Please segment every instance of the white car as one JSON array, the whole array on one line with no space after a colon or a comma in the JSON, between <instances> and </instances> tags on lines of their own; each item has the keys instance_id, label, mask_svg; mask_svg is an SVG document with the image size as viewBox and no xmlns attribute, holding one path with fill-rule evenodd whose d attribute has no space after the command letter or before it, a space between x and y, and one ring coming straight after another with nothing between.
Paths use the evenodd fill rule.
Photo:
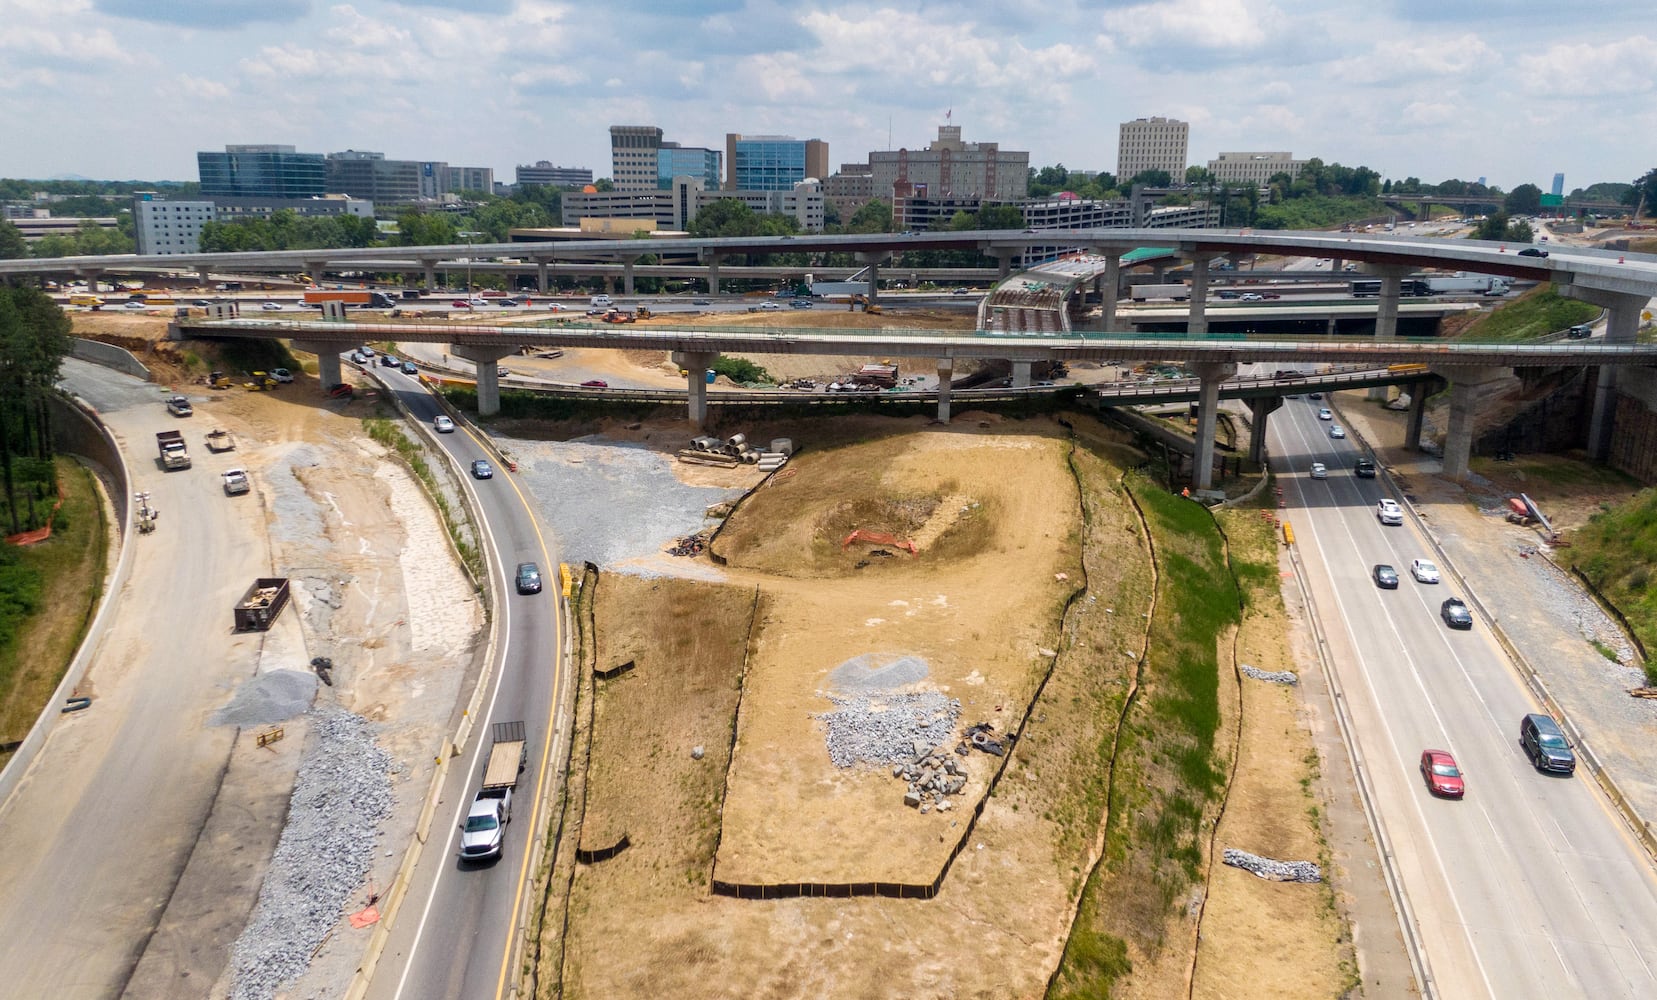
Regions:
<instances>
[{"instance_id":1,"label":"white car","mask_svg":"<svg viewBox=\"0 0 1657 1000\"><path fill-rule=\"evenodd\" d=\"M1403 525L1403 510L1395 500L1389 499L1382 499L1377 502L1376 514L1381 524L1386 525Z\"/></svg>"},{"instance_id":2,"label":"white car","mask_svg":"<svg viewBox=\"0 0 1657 1000\"><path fill-rule=\"evenodd\" d=\"M445 415L439 415L434 418L434 428L437 433L452 433L455 429L454 421L449 417Z\"/></svg>"},{"instance_id":3,"label":"white car","mask_svg":"<svg viewBox=\"0 0 1657 1000\"><path fill-rule=\"evenodd\" d=\"M1239 301L1248 302L1256 302L1263 301L1263 296L1257 293L1251 293L1245 293L1241 295Z\"/></svg>"},{"instance_id":4,"label":"white car","mask_svg":"<svg viewBox=\"0 0 1657 1000\"><path fill-rule=\"evenodd\" d=\"M226 495L236 495L245 494L250 491L250 482L245 470L238 468L226 470L222 473L223 489Z\"/></svg>"},{"instance_id":5,"label":"white car","mask_svg":"<svg viewBox=\"0 0 1657 1000\"><path fill-rule=\"evenodd\" d=\"M1345 439L1346 433L1340 425L1332 425L1329 430L1329 436L1333 439Z\"/></svg>"},{"instance_id":6,"label":"white car","mask_svg":"<svg viewBox=\"0 0 1657 1000\"><path fill-rule=\"evenodd\" d=\"M1324 463L1318 462L1313 462L1310 468L1310 477L1313 479L1327 479L1327 469Z\"/></svg>"},{"instance_id":7,"label":"white car","mask_svg":"<svg viewBox=\"0 0 1657 1000\"><path fill-rule=\"evenodd\" d=\"M1318 419L1326 421L1329 421L1333 419L1332 411L1328 408L1320 408L1318 414Z\"/></svg>"},{"instance_id":8,"label":"white car","mask_svg":"<svg viewBox=\"0 0 1657 1000\"><path fill-rule=\"evenodd\" d=\"M1413 577L1419 582L1425 584L1436 584L1440 582L1440 571L1432 561L1421 558L1417 558L1411 561L1410 571Z\"/></svg>"},{"instance_id":9,"label":"white car","mask_svg":"<svg viewBox=\"0 0 1657 1000\"><path fill-rule=\"evenodd\" d=\"M282 311L284 307L280 304L272 301L263 302L260 308L264 311Z\"/></svg>"},{"instance_id":10,"label":"white car","mask_svg":"<svg viewBox=\"0 0 1657 1000\"><path fill-rule=\"evenodd\" d=\"M774 301L765 301L760 304L758 308L765 311L776 311L782 308L780 304Z\"/></svg>"},{"instance_id":11,"label":"white car","mask_svg":"<svg viewBox=\"0 0 1657 1000\"><path fill-rule=\"evenodd\" d=\"M123 308L131 310L142 310L148 308L147 302L139 301L129 301L123 305Z\"/></svg>"}]
</instances>

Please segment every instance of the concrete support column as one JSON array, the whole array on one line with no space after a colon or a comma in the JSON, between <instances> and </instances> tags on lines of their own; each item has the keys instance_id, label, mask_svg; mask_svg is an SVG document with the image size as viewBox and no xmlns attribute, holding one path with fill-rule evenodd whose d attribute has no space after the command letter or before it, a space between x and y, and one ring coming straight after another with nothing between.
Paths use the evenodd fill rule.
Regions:
<instances>
[{"instance_id":1,"label":"concrete support column","mask_svg":"<svg viewBox=\"0 0 1657 1000\"><path fill-rule=\"evenodd\" d=\"M87 282L89 293L96 293L98 289L98 280L104 272L103 269L82 267L75 270L76 276Z\"/></svg>"},{"instance_id":2,"label":"concrete support column","mask_svg":"<svg viewBox=\"0 0 1657 1000\"><path fill-rule=\"evenodd\" d=\"M294 349L315 354L318 360L318 370L319 380L324 392L343 383L342 367L339 355L341 349L338 343L324 341L310 342L295 340L291 343Z\"/></svg>"},{"instance_id":3,"label":"concrete support column","mask_svg":"<svg viewBox=\"0 0 1657 1000\"><path fill-rule=\"evenodd\" d=\"M500 360L514 353L512 347L457 345L450 347L454 355L472 361L476 367L476 381L479 416L492 416L500 411L500 393L497 366Z\"/></svg>"},{"instance_id":4,"label":"concrete support column","mask_svg":"<svg viewBox=\"0 0 1657 1000\"><path fill-rule=\"evenodd\" d=\"M1338 277L1342 272L1344 265L1344 261L1340 256L1331 257L1331 270L1330 272L1332 277Z\"/></svg>"},{"instance_id":5,"label":"concrete support column","mask_svg":"<svg viewBox=\"0 0 1657 1000\"><path fill-rule=\"evenodd\" d=\"M1412 451L1420 451L1420 440L1424 425L1424 417L1428 392L1428 382L1415 382L1407 384L1411 395L1406 422L1405 448Z\"/></svg>"},{"instance_id":6,"label":"concrete support column","mask_svg":"<svg viewBox=\"0 0 1657 1000\"><path fill-rule=\"evenodd\" d=\"M1232 363L1217 363L1207 362L1192 366L1200 381L1198 420L1195 441L1192 484L1195 489L1210 489L1212 485L1214 443L1220 383L1236 374L1236 365Z\"/></svg>"},{"instance_id":7,"label":"concrete support column","mask_svg":"<svg viewBox=\"0 0 1657 1000\"><path fill-rule=\"evenodd\" d=\"M437 287L436 275L437 271L437 262L432 259L422 259L421 262L424 274L424 289L428 292L432 292L436 291Z\"/></svg>"},{"instance_id":8,"label":"concrete support column","mask_svg":"<svg viewBox=\"0 0 1657 1000\"><path fill-rule=\"evenodd\" d=\"M1192 258L1193 267L1192 282L1190 288L1190 306L1188 316L1187 333L1194 335L1202 335L1207 333L1206 315L1206 302L1210 257L1198 255Z\"/></svg>"},{"instance_id":9,"label":"concrete support column","mask_svg":"<svg viewBox=\"0 0 1657 1000\"><path fill-rule=\"evenodd\" d=\"M1252 425L1250 442L1248 454L1249 460L1257 465L1264 465L1266 459L1265 450L1269 414L1282 405L1281 397L1272 396L1253 399L1249 401Z\"/></svg>"},{"instance_id":10,"label":"concrete support column","mask_svg":"<svg viewBox=\"0 0 1657 1000\"><path fill-rule=\"evenodd\" d=\"M1594 459L1603 462L1610 456L1616 406L1618 366L1599 366L1594 390L1587 445L1587 450ZM1633 295L1619 295L1607 302L1608 312L1605 340L1606 345L1631 344L1636 341L1641 312L1645 305L1644 297Z\"/></svg>"},{"instance_id":11,"label":"concrete support column","mask_svg":"<svg viewBox=\"0 0 1657 1000\"><path fill-rule=\"evenodd\" d=\"M306 272L309 276L316 284L321 285L323 281L324 275L327 265L327 259L319 260L307 260L305 263Z\"/></svg>"},{"instance_id":12,"label":"concrete support column","mask_svg":"<svg viewBox=\"0 0 1657 1000\"><path fill-rule=\"evenodd\" d=\"M674 352L671 356L672 360L687 372L688 417L697 430L705 430L707 423L707 392L706 371L711 367L718 355L714 352Z\"/></svg>"},{"instance_id":13,"label":"concrete support column","mask_svg":"<svg viewBox=\"0 0 1657 1000\"><path fill-rule=\"evenodd\" d=\"M199 267L197 272L198 284L205 290L211 290L213 286L210 270L207 266Z\"/></svg>"},{"instance_id":14,"label":"concrete support column","mask_svg":"<svg viewBox=\"0 0 1657 1000\"><path fill-rule=\"evenodd\" d=\"M1011 388L1028 388L1031 384L1032 362L1027 360L1012 360L1011 365L1012 375Z\"/></svg>"},{"instance_id":15,"label":"concrete support column","mask_svg":"<svg viewBox=\"0 0 1657 1000\"><path fill-rule=\"evenodd\" d=\"M1443 474L1451 480L1462 481L1468 477L1472 443L1480 400L1488 385L1510 374L1509 369L1493 367L1458 367L1450 370L1451 390L1449 422L1443 454Z\"/></svg>"},{"instance_id":16,"label":"concrete support column","mask_svg":"<svg viewBox=\"0 0 1657 1000\"><path fill-rule=\"evenodd\" d=\"M870 304L877 303L879 274L880 265L891 257L889 253L859 253L855 255L855 259L858 264L866 266L868 270L868 278L866 294Z\"/></svg>"},{"instance_id":17,"label":"concrete support column","mask_svg":"<svg viewBox=\"0 0 1657 1000\"><path fill-rule=\"evenodd\" d=\"M1164 283L1166 274L1167 266L1163 263L1156 263L1152 265L1153 283Z\"/></svg>"},{"instance_id":18,"label":"concrete support column","mask_svg":"<svg viewBox=\"0 0 1657 1000\"><path fill-rule=\"evenodd\" d=\"M635 280L634 267L638 257L628 257L623 262L623 294L632 297L635 293Z\"/></svg>"},{"instance_id":19,"label":"concrete support column","mask_svg":"<svg viewBox=\"0 0 1657 1000\"><path fill-rule=\"evenodd\" d=\"M1121 258L1119 254L1109 254L1106 258L1106 269L1103 278L1101 328L1107 332L1114 330L1117 323L1117 309L1121 288Z\"/></svg>"},{"instance_id":20,"label":"concrete support column","mask_svg":"<svg viewBox=\"0 0 1657 1000\"><path fill-rule=\"evenodd\" d=\"M937 418L938 422L948 424L951 414L951 397L953 373L953 358L938 358L937 363L938 391L938 405Z\"/></svg>"},{"instance_id":21,"label":"concrete support column","mask_svg":"<svg viewBox=\"0 0 1657 1000\"><path fill-rule=\"evenodd\" d=\"M995 248L989 252L997 259L997 269L998 277L1003 279L1011 274L1011 259L1019 253L1015 248Z\"/></svg>"},{"instance_id":22,"label":"concrete support column","mask_svg":"<svg viewBox=\"0 0 1657 1000\"><path fill-rule=\"evenodd\" d=\"M547 294L550 289L549 272L549 266L547 261L537 261L537 277L538 291L543 295Z\"/></svg>"},{"instance_id":23,"label":"concrete support column","mask_svg":"<svg viewBox=\"0 0 1657 1000\"><path fill-rule=\"evenodd\" d=\"M1398 314L1401 295L1401 282L1408 269L1394 266L1382 266L1378 272L1381 282L1374 338L1378 342L1395 340ZM1388 398L1388 386L1375 386L1368 389L1367 398L1372 401L1383 402Z\"/></svg>"},{"instance_id":24,"label":"concrete support column","mask_svg":"<svg viewBox=\"0 0 1657 1000\"><path fill-rule=\"evenodd\" d=\"M708 271L707 276L708 294L717 296L720 292L720 281L719 270L721 255L711 254L706 259Z\"/></svg>"}]
</instances>

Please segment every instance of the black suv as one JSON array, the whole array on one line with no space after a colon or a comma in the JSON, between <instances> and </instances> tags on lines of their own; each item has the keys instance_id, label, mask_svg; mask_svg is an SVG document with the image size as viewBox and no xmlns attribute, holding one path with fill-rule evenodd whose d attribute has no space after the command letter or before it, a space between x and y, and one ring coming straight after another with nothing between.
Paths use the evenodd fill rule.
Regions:
<instances>
[{"instance_id":1,"label":"black suv","mask_svg":"<svg viewBox=\"0 0 1657 1000\"><path fill-rule=\"evenodd\" d=\"M1360 478L1370 478L1372 479L1376 477L1376 467L1374 461L1370 459L1365 458L1356 460L1354 468L1355 475Z\"/></svg>"},{"instance_id":2,"label":"black suv","mask_svg":"<svg viewBox=\"0 0 1657 1000\"><path fill-rule=\"evenodd\" d=\"M1556 722L1549 715L1533 713L1525 715L1521 721L1519 743L1535 768L1540 771L1570 775L1574 773L1576 759L1571 745Z\"/></svg>"}]
</instances>

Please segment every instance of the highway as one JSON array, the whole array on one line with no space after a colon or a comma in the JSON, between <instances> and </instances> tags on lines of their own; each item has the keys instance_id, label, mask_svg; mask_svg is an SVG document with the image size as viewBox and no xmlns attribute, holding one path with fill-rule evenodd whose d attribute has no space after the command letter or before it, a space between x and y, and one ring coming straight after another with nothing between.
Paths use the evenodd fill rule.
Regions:
<instances>
[{"instance_id":1,"label":"highway","mask_svg":"<svg viewBox=\"0 0 1657 1000\"><path fill-rule=\"evenodd\" d=\"M1316 414L1323 401L1288 399L1270 422L1273 471L1282 478L1287 511L1359 747L1436 994L1440 997L1648 997L1657 994L1657 885L1649 860L1583 767L1571 778L1536 773L1516 743L1520 717L1540 709L1480 617L1471 631L1450 631L1439 616L1440 602L1451 595L1467 597L1451 571L1436 585L1417 584L1407 570L1414 557L1438 559L1412 515L1402 527L1383 527L1374 514L1376 499L1388 495L1385 479L1358 479L1350 472L1362 449L1351 439L1333 440ZM1442 800L1429 795L1417 767L1422 749L1451 750L1467 776L1465 801ZM1375 563L1392 564L1401 576L1398 590L1379 590L1369 574ZM1470 581L1492 608L1501 601L1501 581ZM1327 480L1312 480L1307 469L1316 460L1329 466Z\"/></svg>"},{"instance_id":2,"label":"highway","mask_svg":"<svg viewBox=\"0 0 1657 1000\"><path fill-rule=\"evenodd\" d=\"M480 526L496 600L494 611L495 629L488 685L481 693L475 726L461 756L452 758L429 834L397 912L367 996L381 1000L500 997L509 988L518 919L530 905L532 833L546 828L557 763L564 749L558 720L571 690L565 663L557 553L535 517L532 500L518 486L514 477L463 425L454 433L434 436L463 471L477 458L497 466L493 479L477 480L461 472L483 518ZM493 723L523 720L528 734L528 765L520 778L500 860L483 864L461 863L457 857L457 834L478 785ZM385 367L377 373L414 417L430 427L440 408L417 380ZM517 563L537 562L546 585L539 595L517 595L512 579Z\"/></svg>"}]
</instances>

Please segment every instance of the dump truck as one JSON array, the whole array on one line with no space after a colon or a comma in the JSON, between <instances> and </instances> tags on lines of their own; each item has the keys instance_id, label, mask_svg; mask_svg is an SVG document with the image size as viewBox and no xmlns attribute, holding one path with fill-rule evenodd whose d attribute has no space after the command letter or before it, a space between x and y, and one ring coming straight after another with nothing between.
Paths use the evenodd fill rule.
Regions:
<instances>
[{"instance_id":1,"label":"dump truck","mask_svg":"<svg viewBox=\"0 0 1657 1000\"><path fill-rule=\"evenodd\" d=\"M169 471L190 468L192 464L182 432L175 430L157 432L158 451L164 468Z\"/></svg>"},{"instance_id":2,"label":"dump truck","mask_svg":"<svg viewBox=\"0 0 1657 1000\"><path fill-rule=\"evenodd\" d=\"M291 598L288 578L257 578L234 608L235 631L267 631Z\"/></svg>"},{"instance_id":3,"label":"dump truck","mask_svg":"<svg viewBox=\"0 0 1657 1000\"><path fill-rule=\"evenodd\" d=\"M505 826L510 820L513 791L527 761L527 744L524 722L496 723L492 729L492 744L484 766L480 790L474 798L465 821L460 827L462 833L458 853L462 860L479 861L499 858L502 850Z\"/></svg>"},{"instance_id":4,"label":"dump truck","mask_svg":"<svg viewBox=\"0 0 1657 1000\"><path fill-rule=\"evenodd\" d=\"M233 437L228 431L220 428L215 428L206 435L206 446L209 451L215 453L220 453L234 450L235 444Z\"/></svg>"},{"instance_id":5,"label":"dump truck","mask_svg":"<svg viewBox=\"0 0 1657 1000\"><path fill-rule=\"evenodd\" d=\"M223 487L225 494L231 496L245 494L250 491L250 480L245 470L237 468L227 470L222 473Z\"/></svg>"}]
</instances>

